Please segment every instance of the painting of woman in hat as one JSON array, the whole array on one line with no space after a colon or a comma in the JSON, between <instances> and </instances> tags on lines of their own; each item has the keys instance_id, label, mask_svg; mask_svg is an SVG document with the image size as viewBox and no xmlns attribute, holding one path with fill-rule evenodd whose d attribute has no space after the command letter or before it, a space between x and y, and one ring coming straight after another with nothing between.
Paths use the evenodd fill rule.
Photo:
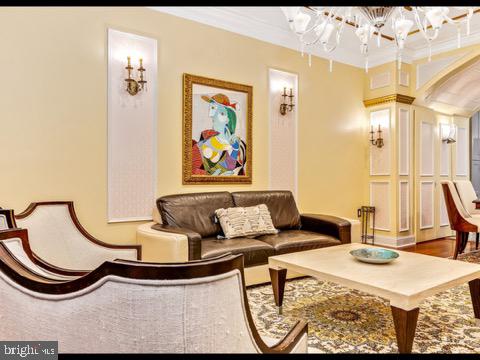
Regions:
<instances>
[{"instance_id":1,"label":"painting of woman in hat","mask_svg":"<svg viewBox=\"0 0 480 360\"><path fill-rule=\"evenodd\" d=\"M251 183L251 139L251 87L244 85L223 82L219 80L197 77L192 75L184 74L184 102L187 106L184 112L185 121L184 132L184 160L184 183L227 182L246 182Z\"/></svg>"},{"instance_id":2,"label":"painting of woman in hat","mask_svg":"<svg viewBox=\"0 0 480 360\"><path fill-rule=\"evenodd\" d=\"M229 98L223 94L219 93L212 96L202 95L201 98L207 103L208 109L208 115L211 119L211 128L202 131L198 140L192 138L192 173L199 175L230 176L231 175L244 175L244 170L246 163L246 143L238 137L235 132L237 123L237 118L236 114L238 103L231 103Z\"/></svg>"}]
</instances>

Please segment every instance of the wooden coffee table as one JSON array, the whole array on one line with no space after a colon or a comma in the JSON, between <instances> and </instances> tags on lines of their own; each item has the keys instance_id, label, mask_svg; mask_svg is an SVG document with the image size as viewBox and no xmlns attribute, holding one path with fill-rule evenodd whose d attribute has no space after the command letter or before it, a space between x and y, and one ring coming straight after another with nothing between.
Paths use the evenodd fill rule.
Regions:
<instances>
[{"instance_id":1,"label":"wooden coffee table","mask_svg":"<svg viewBox=\"0 0 480 360\"><path fill-rule=\"evenodd\" d=\"M275 301L281 312L287 270L311 276L321 280L329 281L385 298L390 301L399 352L404 353L411 353L419 311L419 305L426 298L440 292L464 283L469 282L471 296L475 318L480 320L480 265L466 262L395 250L400 254L399 258L388 264L372 264L362 263L348 253L352 250L361 248L372 247L364 244L346 244L320 249L293 253L269 257L269 267Z\"/></svg>"}]
</instances>

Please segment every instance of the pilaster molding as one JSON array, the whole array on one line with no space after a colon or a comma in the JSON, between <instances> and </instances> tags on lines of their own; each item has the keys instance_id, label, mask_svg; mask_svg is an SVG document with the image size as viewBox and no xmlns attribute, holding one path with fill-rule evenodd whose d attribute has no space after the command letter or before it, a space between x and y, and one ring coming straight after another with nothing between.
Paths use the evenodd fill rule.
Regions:
<instances>
[{"instance_id":1,"label":"pilaster molding","mask_svg":"<svg viewBox=\"0 0 480 360\"><path fill-rule=\"evenodd\" d=\"M392 102L396 102L406 104L408 105L412 104L415 99L415 98L410 96L399 94L389 94L391 95L387 95L371 99L365 100L363 102L365 107L369 107L381 104Z\"/></svg>"}]
</instances>

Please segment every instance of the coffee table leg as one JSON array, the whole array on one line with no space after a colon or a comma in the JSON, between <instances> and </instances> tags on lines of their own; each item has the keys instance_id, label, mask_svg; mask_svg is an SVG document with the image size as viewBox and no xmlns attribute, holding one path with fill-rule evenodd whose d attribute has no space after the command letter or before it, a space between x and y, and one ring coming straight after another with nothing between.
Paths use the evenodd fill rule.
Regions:
<instances>
[{"instance_id":1,"label":"coffee table leg","mask_svg":"<svg viewBox=\"0 0 480 360\"><path fill-rule=\"evenodd\" d=\"M469 282L470 292L474 311L474 315L476 319L480 319L480 279L476 279Z\"/></svg>"},{"instance_id":2,"label":"coffee table leg","mask_svg":"<svg viewBox=\"0 0 480 360\"><path fill-rule=\"evenodd\" d=\"M281 312L283 301L285 284L287 269L279 268L269 268L269 270L272 286L274 297L275 303L279 308L279 312L281 315Z\"/></svg>"},{"instance_id":3,"label":"coffee table leg","mask_svg":"<svg viewBox=\"0 0 480 360\"><path fill-rule=\"evenodd\" d=\"M397 342L399 353L411 353L418 317L419 311L419 307L411 310L405 310L392 306L391 307L392 312L396 333Z\"/></svg>"}]
</instances>

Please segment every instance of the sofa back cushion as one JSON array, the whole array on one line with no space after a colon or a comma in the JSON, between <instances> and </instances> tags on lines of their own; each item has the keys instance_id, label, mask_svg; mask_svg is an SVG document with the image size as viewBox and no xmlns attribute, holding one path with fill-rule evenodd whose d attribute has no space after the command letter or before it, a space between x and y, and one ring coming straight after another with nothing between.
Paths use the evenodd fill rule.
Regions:
<instances>
[{"instance_id":1,"label":"sofa back cushion","mask_svg":"<svg viewBox=\"0 0 480 360\"><path fill-rule=\"evenodd\" d=\"M244 191L242 192L233 192L232 195L235 206L247 207L262 204L266 204L270 212L273 224L277 229L299 229L301 225L300 218L300 214L297 208L293 194L289 191Z\"/></svg>"},{"instance_id":2,"label":"sofa back cushion","mask_svg":"<svg viewBox=\"0 0 480 360\"><path fill-rule=\"evenodd\" d=\"M205 192L201 193L180 194L164 196L157 199L157 206L161 215L163 224L190 229L198 233L203 237L214 236L222 232L219 224L215 222L215 210L221 208L226 208L233 207L234 203L230 192Z\"/></svg>"}]
</instances>

